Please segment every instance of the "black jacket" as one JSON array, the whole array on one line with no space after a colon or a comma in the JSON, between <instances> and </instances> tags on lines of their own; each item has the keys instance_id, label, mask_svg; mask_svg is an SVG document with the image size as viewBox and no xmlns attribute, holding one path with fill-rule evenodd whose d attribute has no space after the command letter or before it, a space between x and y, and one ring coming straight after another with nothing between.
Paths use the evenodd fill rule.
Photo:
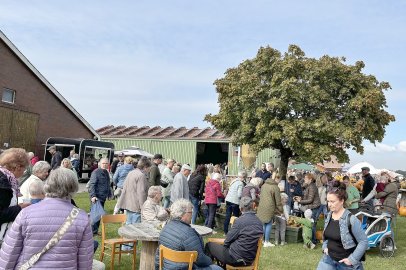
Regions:
<instances>
[{"instance_id":1,"label":"black jacket","mask_svg":"<svg viewBox=\"0 0 406 270\"><path fill-rule=\"evenodd\" d=\"M13 191L9 182L6 175L4 175L0 170L0 225L4 223L6 223L14 221L16 217L21 210L21 208L19 205L13 206L10 207L10 203L12 198L13 198Z\"/></svg>"},{"instance_id":2,"label":"black jacket","mask_svg":"<svg viewBox=\"0 0 406 270\"><path fill-rule=\"evenodd\" d=\"M111 197L110 180L109 172L106 170L99 168L92 172L91 177L89 181L89 192L90 198L95 197L96 197L101 201L103 202L107 200L107 198Z\"/></svg>"},{"instance_id":3,"label":"black jacket","mask_svg":"<svg viewBox=\"0 0 406 270\"><path fill-rule=\"evenodd\" d=\"M362 198L364 199L373 189L375 185L375 181L373 177L368 173L368 174L364 176L364 181L362 193Z\"/></svg>"},{"instance_id":4,"label":"black jacket","mask_svg":"<svg viewBox=\"0 0 406 270\"><path fill-rule=\"evenodd\" d=\"M239 260L243 259L246 264L249 265L254 261L256 255L258 244L258 240L262 237L263 233L263 224L256 215L255 212L244 212L234 223L234 224L227 234L224 244L224 246L229 248L229 253L235 260Z\"/></svg>"},{"instance_id":5,"label":"black jacket","mask_svg":"<svg viewBox=\"0 0 406 270\"><path fill-rule=\"evenodd\" d=\"M189 190L190 195L198 199L202 199L205 187L205 178L204 176L200 174L196 174L195 176L191 176L191 177L188 182Z\"/></svg>"}]
</instances>

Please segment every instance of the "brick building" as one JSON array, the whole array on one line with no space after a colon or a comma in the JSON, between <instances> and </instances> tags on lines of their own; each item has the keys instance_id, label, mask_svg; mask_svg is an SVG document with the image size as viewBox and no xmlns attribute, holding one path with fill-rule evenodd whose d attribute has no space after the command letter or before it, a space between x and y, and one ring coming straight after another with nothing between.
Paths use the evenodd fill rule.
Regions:
<instances>
[{"instance_id":1,"label":"brick building","mask_svg":"<svg viewBox=\"0 0 406 270\"><path fill-rule=\"evenodd\" d=\"M88 139L99 138L97 133L90 125L68 102L44 77L28 60L0 30L0 95L1 99L0 104L0 148L17 147L21 147L33 152L42 157L44 153L44 144L49 137L60 137L83 138Z\"/></svg>"}]
</instances>

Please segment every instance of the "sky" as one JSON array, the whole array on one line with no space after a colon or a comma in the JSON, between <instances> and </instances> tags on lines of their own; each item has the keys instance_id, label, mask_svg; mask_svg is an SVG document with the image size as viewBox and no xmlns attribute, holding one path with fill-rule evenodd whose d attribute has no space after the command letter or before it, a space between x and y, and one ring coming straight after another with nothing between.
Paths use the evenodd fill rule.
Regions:
<instances>
[{"instance_id":1,"label":"sky","mask_svg":"<svg viewBox=\"0 0 406 270\"><path fill-rule=\"evenodd\" d=\"M218 78L222 78L228 68L235 67L245 59L254 58L260 46L270 46L284 53L290 44L296 44L310 57L318 58L325 55L346 57L348 65L362 59L365 65L364 73L375 75L379 81L388 81L393 89L386 92L388 111L396 116L396 121L387 126L384 141L375 145L365 142L364 156L349 151L351 165L366 160L377 168L400 169L406 170L406 81L403 73L406 69L406 2L390 0L386 1L370 0L270 1L215 0L197 1L111 1L99 0L79 1L23 0L17 1L3 0L0 4L0 29L44 76L95 129L108 125L145 126L206 127L211 125L203 120L205 114L218 112L217 96L213 82Z\"/></svg>"}]
</instances>

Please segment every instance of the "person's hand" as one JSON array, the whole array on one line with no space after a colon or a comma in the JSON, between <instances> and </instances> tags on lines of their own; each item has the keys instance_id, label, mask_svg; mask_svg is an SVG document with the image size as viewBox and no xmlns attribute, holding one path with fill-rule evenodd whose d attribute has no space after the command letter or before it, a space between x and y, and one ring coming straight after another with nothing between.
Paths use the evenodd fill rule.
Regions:
<instances>
[{"instance_id":1,"label":"person's hand","mask_svg":"<svg viewBox=\"0 0 406 270\"><path fill-rule=\"evenodd\" d=\"M326 255L328 255L328 248L327 248L323 250L323 253Z\"/></svg>"},{"instance_id":2,"label":"person's hand","mask_svg":"<svg viewBox=\"0 0 406 270\"><path fill-rule=\"evenodd\" d=\"M341 260L338 262L346 264L347 266L351 266L352 265L351 261L347 258L345 258Z\"/></svg>"},{"instance_id":3,"label":"person's hand","mask_svg":"<svg viewBox=\"0 0 406 270\"><path fill-rule=\"evenodd\" d=\"M301 197L297 196L299 197L296 197L296 201L299 202L301 201Z\"/></svg>"},{"instance_id":4,"label":"person's hand","mask_svg":"<svg viewBox=\"0 0 406 270\"><path fill-rule=\"evenodd\" d=\"M26 207L31 205L31 203L26 202L24 203L20 203L19 205L22 209Z\"/></svg>"},{"instance_id":5,"label":"person's hand","mask_svg":"<svg viewBox=\"0 0 406 270\"><path fill-rule=\"evenodd\" d=\"M92 197L91 200L92 203L95 203L97 199L97 197Z\"/></svg>"},{"instance_id":6,"label":"person's hand","mask_svg":"<svg viewBox=\"0 0 406 270\"><path fill-rule=\"evenodd\" d=\"M290 189L290 193L291 191L293 194L294 190L295 189Z\"/></svg>"}]
</instances>

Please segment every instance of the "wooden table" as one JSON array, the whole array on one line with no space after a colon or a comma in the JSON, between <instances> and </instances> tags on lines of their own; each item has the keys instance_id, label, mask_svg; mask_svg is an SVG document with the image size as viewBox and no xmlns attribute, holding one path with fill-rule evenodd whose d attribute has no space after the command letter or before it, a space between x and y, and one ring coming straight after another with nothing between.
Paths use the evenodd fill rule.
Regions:
<instances>
[{"instance_id":1,"label":"wooden table","mask_svg":"<svg viewBox=\"0 0 406 270\"><path fill-rule=\"evenodd\" d=\"M141 250L140 263L139 270L149 270L155 268L155 253L158 246L158 243L160 231L156 227L156 225L145 222L122 226L118 229L118 233L124 238L137 240L142 242ZM212 234L212 229L204 226L194 225L190 225L202 236Z\"/></svg>"}]
</instances>

